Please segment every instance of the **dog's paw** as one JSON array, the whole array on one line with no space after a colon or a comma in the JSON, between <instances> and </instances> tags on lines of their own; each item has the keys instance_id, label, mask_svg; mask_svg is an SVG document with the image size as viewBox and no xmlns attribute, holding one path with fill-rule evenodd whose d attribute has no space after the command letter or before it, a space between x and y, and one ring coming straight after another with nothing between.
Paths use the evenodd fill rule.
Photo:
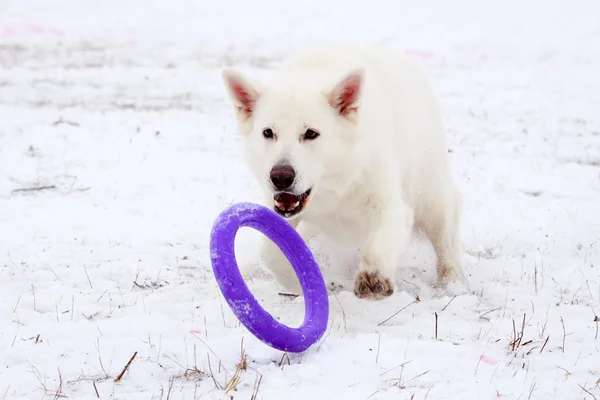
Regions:
<instances>
[{"instance_id":1,"label":"dog's paw","mask_svg":"<svg viewBox=\"0 0 600 400\"><path fill-rule=\"evenodd\" d=\"M394 286L390 278L385 278L377 272L373 273L362 271L358 275L355 281L354 293L358 298L372 300L379 300L391 296L394 292Z\"/></svg>"},{"instance_id":2,"label":"dog's paw","mask_svg":"<svg viewBox=\"0 0 600 400\"><path fill-rule=\"evenodd\" d=\"M456 287L457 286L464 286L468 291L469 286L465 276L461 269L456 269L446 265L442 265L437 267L437 277L436 281L433 285L435 289L440 290L444 290L448 288L448 285Z\"/></svg>"}]
</instances>

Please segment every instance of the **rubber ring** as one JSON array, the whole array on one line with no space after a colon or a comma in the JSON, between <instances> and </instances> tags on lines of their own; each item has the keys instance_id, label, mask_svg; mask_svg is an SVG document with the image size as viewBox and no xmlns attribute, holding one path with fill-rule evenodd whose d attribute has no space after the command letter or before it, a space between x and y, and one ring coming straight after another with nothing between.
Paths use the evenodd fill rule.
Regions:
<instances>
[{"instance_id":1,"label":"rubber ring","mask_svg":"<svg viewBox=\"0 0 600 400\"><path fill-rule=\"evenodd\" d=\"M312 253L298 232L283 218L274 211L255 203L238 203L227 208L218 216L213 225L210 241L210 255L214 274L219 287L230 308L243 325L255 336L264 343L279 350L289 352L303 352L321 338L325 332L328 324L329 304L326 285L318 265ZM292 328L278 322L273 316L263 309L248 288L238 268L234 247L236 234L241 227L250 227L264 234L278 246L290 262L300 282L305 302L305 317L302 325L297 328Z\"/></svg>"}]
</instances>

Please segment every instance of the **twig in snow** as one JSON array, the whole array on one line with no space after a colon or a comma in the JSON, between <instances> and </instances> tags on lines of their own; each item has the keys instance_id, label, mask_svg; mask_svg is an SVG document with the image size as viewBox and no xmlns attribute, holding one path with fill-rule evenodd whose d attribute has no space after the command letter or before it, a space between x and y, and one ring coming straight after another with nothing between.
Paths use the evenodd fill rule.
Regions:
<instances>
[{"instance_id":1,"label":"twig in snow","mask_svg":"<svg viewBox=\"0 0 600 400\"><path fill-rule=\"evenodd\" d=\"M534 391L536 387L535 377L532 383L532 386L531 386L529 395L528 400L530 400Z\"/></svg>"},{"instance_id":2,"label":"twig in snow","mask_svg":"<svg viewBox=\"0 0 600 400\"><path fill-rule=\"evenodd\" d=\"M108 290L107 288L97 300L98 303L104 296L108 291Z\"/></svg>"},{"instance_id":3,"label":"twig in snow","mask_svg":"<svg viewBox=\"0 0 600 400\"><path fill-rule=\"evenodd\" d=\"M289 297L293 299L297 298L298 297L300 296L295 294L289 293L283 293L281 292L277 294L280 296L287 297Z\"/></svg>"},{"instance_id":4,"label":"twig in snow","mask_svg":"<svg viewBox=\"0 0 600 400\"><path fill-rule=\"evenodd\" d=\"M13 313L15 313L20 302L20 300L22 295L20 294L18 299L13 310Z\"/></svg>"},{"instance_id":5,"label":"twig in snow","mask_svg":"<svg viewBox=\"0 0 600 400\"><path fill-rule=\"evenodd\" d=\"M35 288L32 283L31 285L31 289L33 300L33 305L34 311L37 311L36 307L36 303Z\"/></svg>"},{"instance_id":6,"label":"twig in snow","mask_svg":"<svg viewBox=\"0 0 600 400\"><path fill-rule=\"evenodd\" d=\"M382 376L396 369L397 368L402 368L406 365L412 362L412 359L401 364L387 370L380 374L379 376Z\"/></svg>"},{"instance_id":7,"label":"twig in snow","mask_svg":"<svg viewBox=\"0 0 600 400\"><path fill-rule=\"evenodd\" d=\"M423 376L430 372L428 371L426 371L414 377L407 381L407 383L408 383L417 379L422 376Z\"/></svg>"},{"instance_id":8,"label":"twig in snow","mask_svg":"<svg viewBox=\"0 0 600 400\"><path fill-rule=\"evenodd\" d=\"M64 121L63 117L60 117L60 118L52 123L52 126L57 126L62 124L66 124L75 127L79 127L80 125L79 123L71 121L65 120Z\"/></svg>"},{"instance_id":9,"label":"twig in snow","mask_svg":"<svg viewBox=\"0 0 600 400\"><path fill-rule=\"evenodd\" d=\"M407 305L401 309L385 320L378 324L378 326L380 326L387 322L413 304L420 302L420 300L418 296L417 296L415 300Z\"/></svg>"},{"instance_id":10,"label":"twig in snow","mask_svg":"<svg viewBox=\"0 0 600 400\"><path fill-rule=\"evenodd\" d=\"M597 400L597 398L590 392L582 386L578 384L579 387L588 394L593 397L594 400Z\"/></svg>"},{"instance_id":11,"label":"twig in snow","mask_svg":"<svg viewBox=\"0 0 600 400\"><path fill-rule=\"evenodd\" d=\"M137 355L139 353L136 351L127 363L121 372L114 380L114 382L119 382L122 378L129 368L131 364Z\"/></svg>"},{"instance_id":12,"label":"twig in snow","mask_svg":"<svg viewBox=\"0 0 600 400\"><path fill-rule=\"evenodd\" d=\"M30 187L24 188L19 188L12 190L12 193L25 192L43 191L44 190L56 189L56 185L47 185L45 186Z\"/></svg>"},{"instance_id":13,"label":"twig in snow","mask_svg":"<svg viewBox=\"0 0 600 400\"><path fill-rule=\"evenodd\" d=\"M435 314L435 340L439 339L438 338L438 316L437 312L433 313Z\"/></svg>"},{"instance_id":14,"label":"twig in snow","mask_svg":"<svg viewBox=\"0 0 600 400\"><path fill-rule=\"evenodd\" d=\"M524 332L526 319L526 313L524 313L521 329L520 333L517 333L515 323L513 319L513 336L511 342L509 342L509 346L511 349L511 351L515 351L518 347L522 346L522 340L524 336Z\"/></svg>"},{"instance_id":15,"label":"twig in snow","mask_svg":"<svg viewBox=\"0 0 600 400\"><path fill-rule=\"evenodd\" d=\"M329 322L329 327L317 347L316 350L318 353L320 350L320 349L331 333L333 329L333 325L330 323Z\"/></svg>"},{"instance_id":16,"label":"twig in snow","mask_svg":"<svg viewBox=\"0 0 600 400\"><path fill-rule=\"evenodd\" d=\"M549 306L546 311L545 321L543 325L542 326L542 330L540 335L540 339L542 339L545 335L545 331L547 326L548 320L548 316Z\"/></svg>"},{"instance_id":17,"label":"twig in snow","mask_svg":"<svg viewBox=\"0 0 600 400\"><path fill-rule=\"evenodd\" d=\"M99 339L97 339L96 347L98 352L99 363L102 370L105 378L109 378L109 376L104 367L100 352L99 341ZM109 367L110 369L110 364Z\"/></svg>"},{"instance_id":18,"label":"twig in snow","mask_svg":"<svg viewBox=\"0 0 600 400\"><path fill-rule=\"evenodd\" d=\"M594 322L596 323L595 340L598 338L599 324L599 318L596 314L594 317Z\"/></svg>"},{"instance_id":19,"label":"twig in snow","mask_svg":"<svg viewBox=\"0 0 600 400\"><path fill-rule=\"evenodd\" d=\"M565 345L566 333L565 328L564 321L562 317L560 317L561 322L563 330L562 350L563 354L565 351Z\"/></svg>"},{"instance_id":20,"label":"twig in snow","mask_svg":"<svg viewBox=\"0 0 600 400\"><path fill-rule=\"evenodd\" d=\"M378 333L378 344L376 356L376 363L378 363L378 360L380 351L380 347L381 337L379 331Z\"/></svg>"},{"instance_id":21,"label":"twig in snow","mask_svg":"<svg viewBox=\"0 0 600 400\"><path fill-rule=\"evenodd\" d=\"M93 385L97 398L100 398L99 392L97 387L96 382L95 380L92 380Z\"/></svg>"},{"instance_id":22,"label":"twig in snow","mask_svg":"<svg viewBox=\"0 0 600 400\"><path fill-rule=\"evenodd\" d=\"M346 334L347 332L347 328L346 315L344 310L336 294L334 293L333 292L334 297L339 305L342 312L342 316L344 325L344 330Z\"/></svg>"},{"instance_id":23,"label":"twig in snow","mask_svg":"<svg viewBox=\"0 0 600 400\"><path fill-rule=\"evenodd\" d=\"M445 311L445 310L452 302L455 298L463 294L457 294L459 295L454 295L447 304L443 307L441 311Z\"/></svg>"},{"instance_id":24,"label":"twig in snow","mask_svg":"<svg viewBox=\"0 0 600 400\"><path fill-rule=\"evenodd\" d=\"M573 375L572 374L571 372L564 368L557 365L556 368L558 368L564 371L565 373L565 380L567 380L569 376Z\"/></svg>"},{"instance_id":25,"label":"twig in snow","mask_svg":"<svg viewBox=\"0 0 600 400\"><path fill-rule=\"evenodd\" d=\"M541 354L542 352L543 351L545 347L548 342L549 338L549 336L548 336L545 341L540 351Z\"/></svg>"}]
</instances>

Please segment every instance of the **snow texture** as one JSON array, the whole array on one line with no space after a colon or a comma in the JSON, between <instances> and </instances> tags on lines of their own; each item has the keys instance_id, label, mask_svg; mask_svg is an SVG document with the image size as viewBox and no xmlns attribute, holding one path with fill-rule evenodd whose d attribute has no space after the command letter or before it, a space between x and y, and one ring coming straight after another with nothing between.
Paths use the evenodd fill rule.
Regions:
<instances>
[{"instance_id":1,"label":"snow texture","mask_svg":"<svg viewBox=\"0 0 600 400\"><path fill-rule=\"evenodd\" d=\"M0 2L0 398L151 399L594 399L600 399L600 359L598 325L600 288L600 2L593 0L415 1L321 2L172 0L168 1L7 0ZM242 327L223 300L212 274L208 244L212 223L225 206L241 201L260 201L259 189L243 160L231 108L221 83L220 68L232 65L261 76L295 50L327 39L379 44L408 51L423 62L443 106L455 173L466 202L462 234L471 293L459 288L437 293L431 287L434 277L432 250L416 238L397 278L401 291L382 302L361 301L352 294L350 268L354 261L335 259L335 245L316 240L311 243L329 285L333 281L329 327L322 340L302 354L284 354L261 343ZM303 320L304 300L280 295L277 286L252 265L259 236L250 230L239 237L235 247L257 299L281 321L296 327ZM114 382L134 353L136 357L118 382Z\"/></svg>"}]
</instances>

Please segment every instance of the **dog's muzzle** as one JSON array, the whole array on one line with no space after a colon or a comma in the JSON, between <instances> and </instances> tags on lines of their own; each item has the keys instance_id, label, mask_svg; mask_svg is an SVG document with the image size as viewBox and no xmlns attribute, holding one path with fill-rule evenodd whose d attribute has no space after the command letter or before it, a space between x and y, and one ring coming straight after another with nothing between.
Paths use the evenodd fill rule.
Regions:
<instances>
[{"instance_id":1,"label":"dog's muzzle","mask_svg":"<svg viewBox=\"0 0 600 400\"><path fill-rule=\"evenodd\" d=\"M275 204L274 209L277 213L285 218L290 218L298 214L303 211L306 205L312 189L308 189L307 191L299 195L294 194L289 192L279 192L274 195L274 200Z\"/></svg>"}]
</instances>

